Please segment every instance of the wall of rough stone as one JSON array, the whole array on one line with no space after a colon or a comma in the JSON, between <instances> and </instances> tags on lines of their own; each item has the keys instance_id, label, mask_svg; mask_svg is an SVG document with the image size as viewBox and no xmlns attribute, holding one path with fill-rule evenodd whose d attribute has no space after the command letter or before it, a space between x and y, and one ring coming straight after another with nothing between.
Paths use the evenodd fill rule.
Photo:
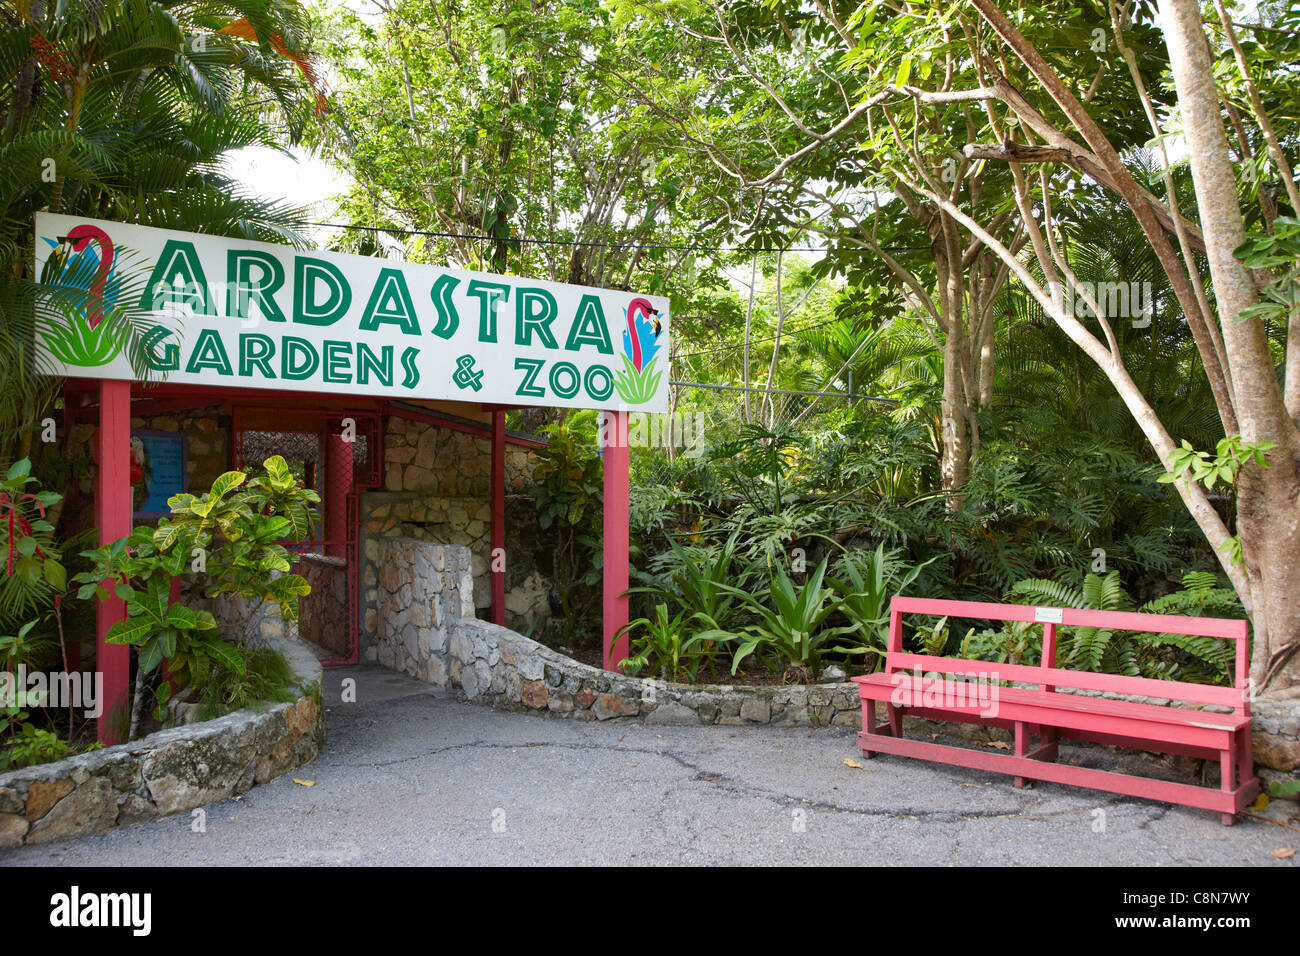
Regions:
<instances>
[{"instance_id":1,"label":"wall of rough stone","mask_svg":"<svg viewBox=\"0 0 1300 956\"><path fill-rule=\"evenodd\" d=\"M347 652L349 625L349 610L346 559L305 553L299 562L298 571L309 583L312 592L299 600L298 637L303 640L341 656Z\"/></svg>"},{"instance_id":2,"label":"wall of rough stone","mask_svg":"<svg viewBox=\"0 0 1300 956\"><path fill-rule=\"evenodd\" d=\"M472 555L474 605L485 610L490 606L490 507L491 449L489 439L389 414L383 418L382 488L359 494L360 550L358 609L361 631L359 642L363 659L377 660L374 627L378 568L375 557L378 539L397 537L465 545ZM507 520L506 591L506 624L521 631L543 631L550 616L550 574L546 559L543 533L537 525L535 504L528 495L534 459L528 447L506 445ZM131 427L182 432L187 436L187 490L199 494L231 466L232 419L218 405L132 419ZM73 427L66 452L72 460L92 461L94 425L83 423ZM83 495L73 525L82 528L92 524L93 466L78 482ZM283 632L277 614L263 615L262 633L269 637ZM328 576L323 568L307 568L322 581ZM185 594L199 606L206 606L197 595ZM339 584L330 577L331 592Z\"/></svg>"},{"instance_id":3,"label":"wall of rough stone","mask_svg":"<svg viewBox=\"0 0 1300 956\"><path fill-rule=\"evenodd\" d=\"M380 644L375 622L381 594L378 582L382 543L395 538L463 546L470 552L473 607L486 610L491 604L491 449L489 439L391 415L384 422L383 490L361 493L359 503L361 534L361 655L364 660L378 660ZM543 629L550 614L548 574L538 563L535 508L524 494L532 479L533 457L526 447L506 445L507 527L506 546L506 622L518 630Z\"/></svg>"},{"instance_id":4,"label":"wall of rough stone","mask_svg":"<svg viewBox=\"0 0 1300 956\"><path fill-rule=\"evenodd\" d=\"M315 759L325 739L324 711L320 699L321 665L303 645L276 640L275 645L292 664L298 696L294 702L269 705L264 711L244 710L211 721L188 724L154 733L143 739L0 775L0 847L60 841L189 810L236 795Z\"/></svg>"},{"instance_id":5,"label":"wall of rough stone","mask_svg":"<svg viewBox=\"0 0 1300 956\"><path fill-rule=\"evenodd\" d=\"M751 687L687 685L625 676L577 662L518 633L474 618L472 559L467 547L391 537L376 542L377 586L375 660L409 675L457 690L464 699L509 711L534 712L581 720L639 717L653 723L772 724L783 726L861 726L857 690L853 683Z\"/></svg>"}]
</instances>

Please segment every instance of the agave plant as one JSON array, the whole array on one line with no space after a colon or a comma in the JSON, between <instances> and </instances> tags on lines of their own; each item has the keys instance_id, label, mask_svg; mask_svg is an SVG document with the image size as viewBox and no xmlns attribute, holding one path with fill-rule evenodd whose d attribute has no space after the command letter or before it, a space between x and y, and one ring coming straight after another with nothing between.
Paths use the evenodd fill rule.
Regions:
<instances>
[{"instance_id":1,"label":"agave plant","mask_svg":"<svg viewBox=\"0 0 1300 956\"><path fill-rule=\"evenodd\" d=\"M893 552L886 553L882 544L862 558L856 552L847 552L837 561L840 577L827 578L827 582L839 598L839 608L849 620L851 626L846 632L855 635L865 654L875 655L877 659L884 657L888 632L890 597L903 593L927 565L935 561L936 557L914 566L901 575Z\"/></svg>"},{"instance_id":2,"label":"agave plant","mask_svg":"<svg viewBox=\"0 0 1300 956\"><path fill-rule=\"evenodd\" d=\"M811 572L803 585L796 585L779 565L764 594L771 602L771 609L759 597L739 589L734 589L759 617L761 623L744 628L745 636L733 654L732 673L734 674L743 660L758 651L770 653L786 665L784 677L788 683L797 678L806 681L820 673L822 656L828 652L855 655L865 653L865 647L834 643L849 628L825 626L825 621L839 608L832 589L823 586L829 555Z\"/></svg>"},{"instance_id":3,"label":"agave plant","mask_svg":"<svg viewBox=\"0 0 1300 956\"><path fill-rule=\"evenodd\" d=\"M690 681L695 680L703 659L701 649L709 642L730 639L732 635L716 630L697 630L690 627L690 618L684 610L669 618L667 604L658 604L654 609L654 618L635 618L617 632L616 638L637 631L631 642L632 656L619 663L634 675L655 662L662 680L677 680L683 677Z\"/></svg>"}]
</instances>

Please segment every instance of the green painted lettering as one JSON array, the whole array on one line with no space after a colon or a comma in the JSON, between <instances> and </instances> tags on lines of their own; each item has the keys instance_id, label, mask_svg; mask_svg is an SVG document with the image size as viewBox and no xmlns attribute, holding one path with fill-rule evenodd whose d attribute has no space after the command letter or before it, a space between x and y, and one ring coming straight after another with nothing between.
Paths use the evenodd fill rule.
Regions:
<instances>
[{"instance_id":1,"label":"green painted lettering","mask_svg":"<svg viewBox=\"0 0 1300 956\"><path fill-rule=\"evenodd\" d=\"M406 335L421 335L418 319L403 273L395 268L382 268L376 281L358 327L364 331L375 331L380 324L398 324Z\"/></svg>"},{"instance_id":2,"label":"green painted lettering","mask_svg":"<svg viewBox=\"0 0 1300 956\"><path fill-rule=\"evenodd\" d=\"M179 347L174 343L169 343L164 346L160 355L156 350L157 345L173 334L173 330L161 325L156 325L149 329L142 337L142 345L148 366L154 370L166 371L179 370L180 354Z\"/></svg>"},{"instance_id":3,"label":"green painted lettering","mask_svg":"<svg viewBox=\"0 0 1300 956\"><path fill-rule=\"evenodd\" d=\"M432 334L450 340L459 326L459 317L451 299L452 292L461 280L457 278L444 274L436 279L431 290L431 297L438 315L438 322L432 330Z\"/></svg>"},{"instance_id":4,"label":"green painted lettering","mask_svg":"<svg viewBox=\"0 0 1300 956\"><path fill-rule=\"evenodd\" d=\"M309 341L295 336L283 336L281 342L281 378L298 381L309 379L316 371L319 366L319 356Z\"/></svg>"},{"instance_id":5,"label":"green painted lettering","mask_svg":"<svg viewBox=\"0 0 1300 956\"><path fill-rule=\"evenodd\" d=\"M304 256L296 256L294 268L294 323L318 326L330 326L345 314L351 306L351 289L342 271L327 261ZM317 285L323 285L325 293L324 302L319 301Z\"/></svg>"},{"instance_id":6,"label":"green painted lettering","mask_svg":"<svg viewBox=\"0 0 1300 956\"><path fill-rule=\"evenodd\" d=\"M215 371L222 376L232 376L233 372L229 358L219 333L212 329L202 329L186 368L186 373L195 374L208 369Z\"/></svg>"},{"instance_id":7,"label":"green painted lettering","mask_svg":"<svg viewBox=\"0 0 1300 956\"><path fill-rule=\"evenodd\" d=\"M240 335L239 361L239 373L241 377L252 377L254 367L259 370L263 377L273 380L276 376L270 365L270 360L275 355L275 345L272 337L259 333L246 333Z\"/></svg>"},{"instance_id":8,"label":"green painted lettering","mask_svg":"<svg viewBox=\"0 0 1300 956\"><path fill-rule=\"evenodd\" d=\"M209 296L206 277L194 246L191 242L180 240L168 240L153 269L140 301L140 308L160 311L170 304L188 305L195 314L216 315L215 307Z\"/></svg>"},{"instance_id":9,"label":"green painted lettering","mask_svg":"<svg viewBox=\"0 0 1300 956\"><path fill-rule=\"evenodd\" d=\"M582 344L594 345L601 354L613 354L613 349L606 321L599 297L592 294L583 294L565 346L566 350L579 351Z\"/></svg>"},{"instance_id":10,"label":"green painted lettering","mask_svg":"<svg viewBox=\"0 0 1300 956\"><path fill-rule=\"evenodd\" d=\"M365 343L357 342L357 363L356 382L361 385L369 384L371 372L384 387L391 387L393 382L393 346L387 345L381 347L378 357Z\"/></svg>"},{"instance_id":11,"label":"green painted lettering","mask_svg":"<svg viewBox=\"0 0 1300 956\"><path fill-rule=\"evenodd\" d=\"M284 267L278 258L267 253L250 250L231 250L227 253L227 316L248 319L250 303L255 301L263 318L276 322L285 322L286 318L273 296L283 285L285 278ZM256 282L251 279L254 268L261 274Z\"/></svg>"},{"instance_id":12,"label":"green painted lettering","mask_svg":"<svg viewBox=\"0 0 1300 956\"><path fill-rule=\"evenodd\" d=\"M352 343L344 341L328 340L323 345L323 361L322 380L329 383L344 384L351 384L351 361Z\"/></svg>"},{"instance_id":13,"label":"green painted lettering","mask_svg":"<svg viewBox=\"0 0 1300 956\"><path fill-rule=\"evenodd\" d=\"M479 299L479 326L478 341L488 343L497 343L497 309L499 304L508 301L510 285L475 279L469 283L465 294Z\"/></svg>"},{"instance_id":14,"label":"green painted lettering","mask_svg":"<svg viewBox=\"0 0 1300 956\"><path fill-rule=\"evenodd\" d=\"M533 397L545 397L545 390L534 384L541 370L545 364L544 360L537 359L515 358L514 368L525 373L524 378L517 389L516 394L520 396Z\"/></svg>"},{"instance_id":15,"label":"green painted lettering","mask_svg":"<svg viewBox=\"0 0 1300 956\"><path fill-rule=\"evenodd\" d=\"M516 303L516 345L527 346L532 344L534 330L546 348L555 349L559 347L557 342L549 327L558 314L558 308L555 298L547 291L541 288L519 288Z\"/></svg>"}]
</instances>

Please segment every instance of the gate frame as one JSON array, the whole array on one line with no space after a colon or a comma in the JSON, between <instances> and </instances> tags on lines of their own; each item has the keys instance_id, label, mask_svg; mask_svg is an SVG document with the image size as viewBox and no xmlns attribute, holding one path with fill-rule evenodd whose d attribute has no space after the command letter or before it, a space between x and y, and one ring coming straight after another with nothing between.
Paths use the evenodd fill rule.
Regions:
<instances>
[{"instance_id":1,"label":"gate frame","mask_svg":"<svg viewBox=\"0 0 1300 956\"><path fill-rule=\"evenodd\" d=\"M92 446L96 463L94 486L94 513L100 544L107 544L130 533L133 521L129 467L130 418L188 410L209 405L229 408L232 415L230 461L235 453L234 411L238 406L304 411L316 410L331 415L361 414L379 416L376 463L382 462L383 415L397 414L493 440L491 547L504 547L504 445L535 446L545 444L506 432L504 411L532 406L480 405L492 414L491 425L472 425L439 416L437 407L418 406L400 410L392 401L379 396L341 396L327 393L227 385L200 385L75 377L64 377L64 422L69 426L78 420L98 422ZM604 666L612 671L627 653L627 635L615 639L628 622L628 524L629 464L626 409L604 411L615 418L614 439L604 442L604 517L602 630ZM105 708L97 726L98 739L107 746L124 740L120 717L129 695L130 647L105 643L111 625L125 618L125 604L111 595L96 606L96 670L103 675ZM504 570L492 573L494 599L504 595ZM357 489L354 484L347 522L357 528ZM504 601L493 601L493 622L504 624ZM455 405L449 400L426 400ZM361 536L354 532L358 549Z\"/></svg>"}]
</instances>

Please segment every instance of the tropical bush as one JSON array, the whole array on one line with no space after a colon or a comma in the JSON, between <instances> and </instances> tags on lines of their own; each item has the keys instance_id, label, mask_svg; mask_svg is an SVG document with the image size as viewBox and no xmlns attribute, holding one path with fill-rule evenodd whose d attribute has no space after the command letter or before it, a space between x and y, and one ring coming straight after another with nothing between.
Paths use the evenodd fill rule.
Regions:
<instances>
[{"instance_id":1,"label":"tropical bush","mask_svg":"<svg viewBox=\"0 0 1300 956\"><path fill-rule=\"evenodd\" d=\"M847 627L827 625L828 618L839 608L832 589L823 585L829 559L824 558L801 585L796 584L781 566L777 567L766 588L757 595L740 589L735 591L758 617L759 623L744 627L733 656L732 671L734 675L742 660L761 650L768 659L784 666L783 678L787 683L796 680L806 681L819 675L825 654L857 655L867 653L867 647L851 642L834 643L852 629Z\"/></svg>"},{"instance_id":2,"label":"tropical bush","mask_svg":"<svg viewBox=\"0 0 1300 956\"><path fill-rule=\"evenodd\" d=\"M299 598L310 592L310 584L292 571L292 561L283 541L298 542L310 536L317 523L318 494L303 487L281 456L273 456L264 462L265 473L255 477L236 471L222 473L202 496L184 493L169 498L171 517L161 518L156 526L137 526L128 537L82 553L94 567L75 576L81 599L114 594L126 603L127 617L110 628L105 641L136 647L139 669L134 714L139 714L144 675L152 675L166 661L169 690L162 691L164 703L173 691L192 685L201 690L214 672L243 675L246 659L240 648L257 648L262 608L274 604L285 621L297 620ZM205 597L216 600L228 632L223 634L214 613L171 599L172 582L192 577Z\"/></svg>"},{"instance_id":3,"label":"tropical bush","mask_svg":"<svg viewBox=\"0 0 1300 956\"><path fill-rule=\"evenodd\" d=\"M538 461L533 470L533 493L537 503L539 525L551 542L550 556L557 597L561 612L559 641L564 645L583 644L599 639L599 628L588 623L599 607L603 556L600 531L603 496L602 466L595 448L595 411L577 412L540 430L549 443L537 451Z\"/></svg>"}]
</instances>

